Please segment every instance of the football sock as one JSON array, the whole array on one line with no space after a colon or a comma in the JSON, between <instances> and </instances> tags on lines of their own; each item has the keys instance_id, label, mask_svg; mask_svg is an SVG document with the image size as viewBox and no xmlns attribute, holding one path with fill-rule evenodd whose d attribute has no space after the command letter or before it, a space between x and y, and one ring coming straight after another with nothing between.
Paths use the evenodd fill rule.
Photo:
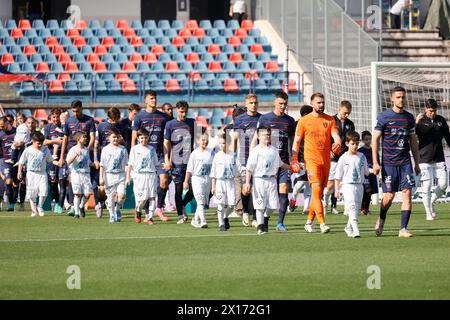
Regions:
<instances>
[{"instance_id":1,"label":"football sock","mask_svg":"<svg viewBox=\"0 0 450 320\"><path fill-rule=\"evenodd\" d=\"M264 224L264 211L262 210L257 209L256 211L255 209L256 213L256 219L258 226Z\"/></svg>"},{"instance_id":2,"label":"football sock","mask_svg":"<svg viewBox=\"0 0 450 320\"><path fill-rule=\"evenodd\" d=\"M358 212L354 209L349 209L348 214L348 218L350 222L351 226L353 230L353 233L358 234L359 234L358 219ZM355 208L355 206L352 207Z\"/></svg>"},{"instance_id":3,"label":"football sock","mask_svg":"<svg viewBox=\"0 0 450 320\"><path fill-rule=\"evenodd\" d=\"M219 226L225 225L224 224L224 210L226 210L223 206L222 204L218 204L217 209L217 214Z\"/></svg>"},{"instance_id":4,"label":"football sock","mask_svg":"<svg viewBox=\"0 0 450 320\"><path fill-rule=\"evenodd\" d=\"M12 184L8 184L7 186L6 184L6 191L8 199L9 204L14 204L16 203L14 195L14 189Z\"/></svg>"},{"instance_id":5,"label":"football sock","mask_svg":"<svg viewBox=\"0 0 450 320\"><path fill-rule=\"evenodd\" d=\"M68 199L67 199L69 204L73 205L74 196L73 191L71 184L70 183L67 189L67 191Z\"/></svg>"},{"instance_id":6,"label":"football sock","mask_svg":"<svg viewBox=\"0 0 450 320\"><path fill-rule=\"evenodd\" d=\"M158 209L162 209L164 205L165 200L168 189L164 189L159 186L158 185L157 192L157 207Z\"/></svg>"},{"instance_id":7,"label":"football sock","mask_svg":"<svg viewBox=\"0 0 450 320\"><path fill-rule=\"evenodd\" d=\"M386 209L382 206L380 206L380 219L385 220L386 220L386 216L388 211L388 209Z\"/></svg>"},{"instance_id":8,"label":"football sock","mask_svg":"<svg viewBox=\"0 0 450 320\"><path fill-rule=\"evenodd\" d=\"M81 200L79 196L77 195L75 195L74 198L74 206L75 214L76 216L80 216L80 202Z\"/></svg>"},{"instance_id":9,"label":"football sock","mask_svg":"<svg viewBox=\"0 0 450 320\"><path fill-rule=\"evenodd\" d=\"M427 180L422 182L422 200L426 213L427 217L428 216L430 215L432 210L431 205L432 207L431 198L431 180ZM437 186L436 190L438 188Z\"/></svg>"},{"instance_id":10,"label":"football sock","mask_svg":"<svg viewBox=\"0 0 450 320\"><path fill-rule=\"evenodd\" d=\"M232 206L228 205L226 208L225 212L225 216L223 217L227 218L230 216L234 209L234 206Z\"/></svg>"},{"instance_id":11,"label":"football sock","mask_svg":"<svg viewBox=\"0 0 450 320\"><path fill-rule=\"evenodd\" d=\"M251 213L249 211L249 205L250 195L241 195L243 210L243 212L247 213Z\"/></svg>"},{"instance_id":12,"label":"football sock","mask_svg":"<svg viewBox=\"0 0 450 320\"><path fill-rule=\"evenodd\" d=\"M197 214L200 220L201 225L202 224L206 223L205 209L204 204L200 204L198 203L197 205L196 216Z\"/></svg>"},{"instance_id":13,"label":"football sock","mask_svg":"<svg viewBox=\"0 0 450 320\"><path fill-rule=\"evenodd\" d=\"M316 184L312 186L312 192L311 209L317 216L317 217L319 224L323 224L324 222L324 212L321 199L322 199L322 189L320 185Z\"/></svg>"},{"instance_id":14,"label":"football sock","mask_svg":"<svg viewBox=\"0 0 450 320\"><path fill-rule=\"evenodd\" d=\"M46 199L46 196L39 196L38 201L38 209L43 210L44 203Z\"/></svg>"},{"instance_id":15,"label":"football sock","mask_svg":"<svg viewBox=\"0 0 450 320\"><path fill-rule=\"evenodd\" d=\"M156 205L156 201L155 198L150 198L148 201L149 205L148 210L148 214L149 218L153 218L153 216L155 209Z\"/></svg>"},{"instance_id":16,"label":"football sock","mask_svg":"<svg viewBox=\"0 0 450 320\"><path fill-rule=\"evenodd\" d=\"M267 209L264 215L264 224L265 230L267 233L268 229L269 221L270 216L266 216L268 215Z\"/></svg>"},{"instance_id":17,"label":"football sock","mask_svg":"<svg viewBox=\"0 0 450 320\"><path fill-rule=\"evenodd\" d=\"M21 204L25 202L26 194L26 184L22 183L20 183L19 186L19 201Z\"/></svg>"},{"instance_id":18,"label":"football sock","mask_svg":"<svg viewBox=\"0 0 450 320\"><path fill-rule=\"evenodd\" d=\"M402 214L401 221L401 229L405 228L406 229L408 225L411 214L411 210L402 210L401 213Z\"/></svg>"},{"instance_id":19,"label":"football sock","mask_svg":"<svg viewBox=\"0 0 450 320\"><path fill-rule=\"evenodd\" d=\"M51 199L55 201L56 202L58 202L59 198L58 182L52 182L50 183L51 195Z\"/></svg>"},{"instance_id":20,"label":"football sock","mask_svg":"<svg viewBox=\"0 0 450 320\"><path fill-rule=\"evenodd\" d=\"M32 212L36 212L37 211L36 202L35 204L35 199L30 199L29 202L30 200L30 205Z\"/></svg>"},{"instance_id":21,"label":"football sock","mask_svg":"<svg viewBox=\"0 0 450 320\"><path fill-rule=\"evenodd\" d=\"M60 192L59 193L59 198L58 202L61 207L64 208L64 204L66 196L67 188L66 181L64 180L60 180L59 183Z\"/></svg>"},{"instance_id":22,"label":"football sock","mask_svg":"<svg viewBox=\"0 0 450 320\"><path fill-rule=\"evenodd\" d=\"M288 205L289 205L288 194L284 193L280 193L282 194L279 194L280 207L278 219L278 223L281 224L279 223L283 224L287 209Z\"/></svg>"}]
</instances>

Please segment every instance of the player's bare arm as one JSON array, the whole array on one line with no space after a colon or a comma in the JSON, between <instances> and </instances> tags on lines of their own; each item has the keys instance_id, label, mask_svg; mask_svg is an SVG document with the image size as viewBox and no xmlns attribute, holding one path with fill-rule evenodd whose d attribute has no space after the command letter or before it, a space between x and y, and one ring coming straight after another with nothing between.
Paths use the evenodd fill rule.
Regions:
<instances>
[{"instance_id":1,"label":"player's bare arm","mask_svg":"<svg viewBox=\"0 0 450 320\"><path fill-rule=\"evenodd\" d=\"M59 167L63 167L64 163L64 157L65 151L67 147L68 140L68 136L65 135L63 139L61 150L60 158L59 163Z\"/></svg>"},{"instance_id":2,"label":"player's bare arm","mask_svg":"<svg viewBox=\"0 0 450 320\"><path fill-rule=\"evenodd\" d=\"M410 135L410 140L411 152L413 156L414 160L414 170L416 174L416 175L420 175L421 169L420 171L419 162L419 156L418 139L416 134L414 133Z\"/></svg>"},{"instance_id":3,"label":"player's bare arm","mask_svg":"<svg viewBox=\"0 0 450 320\"><path fill-rule=\"evenodd\" d=\"M172 145L170 141L166 139L164 139L164 143L163 146L165 163L164 164L164 168L165 170L169 170L172 169Z\"/></svg>"},{"instance_id":4,"label":"player's bare arm","mask_svg":"<svg viewBox=\"0 0 450 320\"><path fill-rule=\"evenodd\" d=\"M136 145L137 136L137 132L136 130L132 130L131 146L132 147Z\"/></svg>"},{"instance_id":5,"label":"player's bare arm","mask_svg":"<svg viewBox=\"0 0 450 320\"><path fill-rule=\"evenodd\" d=\"M378 160L378 152L380 141L382 135L381 131L375 130L374 129L372 136L372 147L373 167L373 173L376 175L380 172L381 168L379 163Z\"/></svg>"}]
</instances>

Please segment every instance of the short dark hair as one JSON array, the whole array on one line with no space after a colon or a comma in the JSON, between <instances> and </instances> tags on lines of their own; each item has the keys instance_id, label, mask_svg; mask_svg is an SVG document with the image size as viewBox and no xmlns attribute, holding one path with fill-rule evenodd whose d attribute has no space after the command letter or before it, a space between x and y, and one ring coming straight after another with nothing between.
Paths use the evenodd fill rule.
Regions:
<instances>
[{"instance_id":1,"label":"short dark hair","mask_svg":"<svg viewBox=\"0 0 450 320\"><path fill-rule=\"evenodd\" d=\"M15 119L13 118L15 117L10 114L8 114L5 116L9 122L10 123L12 124L13 123Z\"/></svg>"},{"instance_id":2,"label":"short dark hair","mask_svg":"<svg viewBox=\"0 0 450 320\"><path fill-rule=\"evenodd\" d=\"M400 86L397 86L393 88L391 92L391 96L394 92L402 92L406 93L406 92L405 88Z\"/></svg>"},{"instance_id":3,"label":"short dark hair","mask_svg":"<svg viewBox=\"0 0 450 320\"><path fill-rule=\"evenodd\" d=\"M300 108L300 113L301 117L303 117L308 114L312 112L313 110L312 106L308 105L305 105Z\"/></svg>"},{"instance_id":4,"label":"short dark hair","mask_svg":"<svg viewBox=\"0 0 450 320\"><path fill-rule=\"evenodd\" d=\"M189 105L187 101L183 100L181 100L176 103L176 107L177 109L184 108L189 109Z\"/></svg>"},{"instance_id":5,"label":"short dark hair","mask_svg":"<svg viewBox=\"0 0 450 320\"><path fill-rule=\"evenodd\" d=\"M138 104L132 103L128 108L129 111L131 111L135 110L140 111L141 109L141 108Z\"/></svg>"},{"instance_id":6,"label":"short dark hair","mask_svg":"<svg viewBox=\"0 0 450 320\"><path fill-rule=\"evenodd\" d=\"M430 98L425 100L425 108L429 108L436 109L438 108L438 104L436 100L432 98Z\"/></svg>"},{"instance_id":7,"label":"short dark hair","mask_svg":"<svg viewBox=\"0 0 450 320\"><path fill-rule=\"evenodd\" d=\"M50 116L53 115L57 115L59 117L62 111L60 110L62 109L52 109L50 112Z\"/></svg>"},{"instance_id":8,"label":"short dark hair","mask_svg":"<svg viewBox=\"0 0 450 320\"><path fill-rule=\"evenodd\" d=\"M107 113L107 117L110 119L120 119L121 116L120 111L119 109L115 107L111 107L108 111Z\"/></svg>"},{"instance_id":9,"label":"short dark hair","mask_svg":"<svg viewBox=\"0 0 450 320\"><path fill-rule=\"evenodd\" d=\"M72 100L71 107L72 108L82 108L82 102L79 100L74 100L73 102Z\"/></svg>"},{"instance_id":10,"label":"short dark hair","mask_svg":"<svg viewBox=\"0 0 450 320\"><path fill-rule=\"evenodd\" d=\"M352 105L350 101L346 100L342 100L344 101L341 101L340 105L340 109L341 107L345 107L350 110L352 109Z\"/></svg>"},{"instance_id":11,"label":"short dark hair","mask_svg":"<svg viewBox=\"0 0 450 320\"><path fill-rule=\"evenodd\" d=\"M141 136L147 136L147 137L149 136L149 132L144 128L142 128L138 130L137 133L137 137L139 138Z\"/></svg>"},{"instance_id":12,"label":"short dark hair","mask_svg":"<svg viewBox=\"0 0 450 320\"><path fill-rule=\"evenodd\" d=\"M366 130L367 131L363 131L361 134L361 138L363 139L367 136L372 136L371 132Z\"/></svg>"},{"instance_id":13,"label":"short dark hair","mask_svg":"<svg viewBox=\"0 0 450 320\"><path fill-rule=\"evenodd\" d=\"M113 127L108 130L109 135L114 134L118 136L121 135L119 130L117 128Z\"/></svg>"},{"instance_id":14,"label":"short dark hair","mask_svg":"<svg viewBox=\"0 0 450 320\"><path fill-rule=\"evenodd\" d=\"M32 141L36 141L42 143L44 142L45 138L43 134L41 132L37 131L38 132L33 133L32 137Z\"/></svg>"},{"instance_id":15,"label":"short dark hair","mask_svg":"<svg viewBox=\"0 0 450 320\"><path fill-rule=\"evenodd\" d=\"M258 135L260 131L265 130L270 134L271 134L271 130L270 126L268 126L262 125L258 127L257 130Z\"/></svg>"},{"instance_id":16,"label":"short dark hair","mask_svg":"<svg viewBox=\"0 0 450 320\"><path fill-rule=\"evenodd\" d=\"M169 108L173 108L172 104L167 102L163 104L162 103L161 109L163 109L167 107Z\"/></svg>"},{"instance_id":17,"label":"short dark hair","mask_svg":"<svg viewBox=\"0 0 450 320\"><path fill-rule=\"evenodd\" d=\"M312 101L316 98L320 98L324 99L325 98L323 94L319 92L315 92L317 93L313 93L310 100Z\"/></svg>"},{"instance_id":18,"label":"short dark hair","mask_svg":"<svg viewBox=\"0 0 450 320\"><path fill-rule=\"evenodd\" d=\"M360 136L358 132L354 131L350 131L346 133L345 138L345 142L351 142L349 141L358 142L360 141Z\"/></svg>"},{"instance_id":19,"label":"short dark hair","mask_svg":"<svg viewBox=\"0 0 450 320\"><path fill-rule=\"evenodd\" d=\"M279 90L281 91L277 91L275 94L275 97L276 99L279 98L286 100L288 100L288 94L283 91Z\"/></svg>"},{"instance_id":20,"label":"short dark hair","mask_svg":"<svg viewBox=\"0 0 450 320\"><path fill-rule=\"evenodd\" d=\"M144 98L146 98L148 96L152 96L156 97L157 95L156 91L150 90L148 90L145 94Z\"/></svg>"}]
</instances>

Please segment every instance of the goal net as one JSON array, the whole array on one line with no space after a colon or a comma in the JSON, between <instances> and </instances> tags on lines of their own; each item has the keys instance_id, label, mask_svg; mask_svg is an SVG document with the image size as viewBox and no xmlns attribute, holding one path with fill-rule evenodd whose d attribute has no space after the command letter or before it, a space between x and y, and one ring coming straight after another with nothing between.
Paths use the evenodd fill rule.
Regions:
<instances>
[{"instance_id":1,"label":"goal net","mask_svg":"<svg viewBox=\"0 0 450 320\"><path fill-rule=\"evenodd\" d=\"M442 108L438 112L448 120L450 115L450 63L425 63L379 62L375 62L370 66L352 69L345 69L315 64L314 69L315 90L323 92L325 96L327 114L336 114L341 100L349 100L353 105L351 118L359 132L366 130L372 131L378 113L391 107L390 94L392 89L397 86L403 86L407 92L406 110L410 112L415 116L423 110L424 101L428 98L435 98Z\"/></svg>"}]
</instances>

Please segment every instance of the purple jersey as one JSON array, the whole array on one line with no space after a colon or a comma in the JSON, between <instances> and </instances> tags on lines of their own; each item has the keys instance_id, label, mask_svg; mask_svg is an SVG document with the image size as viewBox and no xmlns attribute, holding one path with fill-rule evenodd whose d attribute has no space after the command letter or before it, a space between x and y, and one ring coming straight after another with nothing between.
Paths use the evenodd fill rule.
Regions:
<instances>
[{"instance_id":1,"label":"purple jersey","mask_svg":"<svg viewBox=\"0 0 450 320\"><path fill-rule=\"evenodd\" d=\"M261 116L258 122L258 127L262 126L262 125L270 127L272 132L271 137L272 144L278 149L281 160L285 163L290 163L289 154L289 139L294 137L296 128L296 124L294 118L284 113L282 116L277 116L274 112L270 112Z\"/></svg>"},{"instance_id":2,"label":"purple jersey","mask_svg":"<svg viewBox=\"0 0 450 320\"><path fill-rule=\"evenodd\" d=\"M107 121L99 124L97 128L96 135L96 140L98 141L99 145L99 155L101 154L101 150L107 145L109 144L109 130L113 128L114 128L118 129L122 136L123 134L124 128L121 122L120 122L113 124Z\"/></svg>"},{"instance_id":3,"label":"purple jersey","mask_svg":"<svg viewBox=\"0 0 450 320\"><path fill-rule=\"evenodd\" d=\"M11 131L0 131L0 147L1 145L2 158L5 160L10 160L12 156L12 151L11 147L14 141L14 140L16 133L16 129L14 128L13 127Z\"/></svg>"},{"instance_id":4,"label":"purple jersey","mask_svg":"<svg viewBox=\"0 0 450 320\"><path fill-rule=\"evenodd\" d=\"M53 140L57 138L60 138L64 136L63 128L61 127L59 127L52 123L45 125L44 130L44 136L46 140ZM49 150L53 155L53 145L49 145L47 146Z\"/></svg>"},{"instance_id":5,"label":"purple jersey","mask_svg":"<svg viewBox=\"0 0 450 320\"><path fill-rule=\"evenodd\" d=\"M175 119L168 121L165 127L164 139L170 141L172 145L172 162L176 165L184 164L187 165L189 157L193 149L194 139L194 133L195 119L186 119L186 121L179 121Z\"/></svg>"},{"instance_id":6,"label":"purple jersey","mask_svg":"<svg viewBox=\"0 0 450 320\"><path fill-rule=\"evenodd\" d=\"M153 146L155 149L159 159L163 159L163 152L164 132L165 126L169 119L168 119L167 115L157 110L154 112L150 113L145 110L141 110L136 116L132 124L132 130L137 131L142 128L146 129L149 133L149 145Z\"/></svg>"},{"instance_id":7,"label":"purple jersey","mask_svg":"<svg viewBox=\"0 0 450 320\"><path fill-rule=\"evenodd\" d=\"M251 116L246 113L240 115L235 119L233 128L235 132L239 133L239 146L240 144L239 160L242 166L246 166L247 161L249 156L250 146L255 133L258 122L261 116L260 112L253 116Z\"/></svg>"},{"instance_id":8,"label":"purple jersey","mask_svg":"<svg viewBox=\"0 0 450 320\"><path fill-rule=\"evenodd\" d=\"M398 166L407 164L411 161L409 152L410 150L410 142L409 144L410 135L415 133L415 120L413 115L406 111L398 113L394 112L392 109L388 109L378 115L375 130L382 132L382 163L385 165Z\"/></svg>"},{"instance_id":9,"label":"purple jersey","mask_svg":"<svg viewBox=\"0 0 450 320\"><path fill-rule=\"evenodd\" d=\"M74 134L79 131L87 133L87 139L86 146L89 145L90 139L90 133L93 132L95 133L95 124L93 118L84 114L83 114L80 120L76 117L72 116L68 119L64 125L64 135L68 137L68 142L67 151L78 143L74 140Z\"/></svg>"},{"instance_id":10,"label":"purple jersey","mask_svg":"<svg viewBox=\"0 0 450 320\"><path fill-rule=\"evenodd\" d=\"M361 153L366 157L368 165L369 168L373 168L373 161L372 152L372 148L366 149L368 148L362 147L357 150L357 151Z\"/></svg>"}]
</instances>

